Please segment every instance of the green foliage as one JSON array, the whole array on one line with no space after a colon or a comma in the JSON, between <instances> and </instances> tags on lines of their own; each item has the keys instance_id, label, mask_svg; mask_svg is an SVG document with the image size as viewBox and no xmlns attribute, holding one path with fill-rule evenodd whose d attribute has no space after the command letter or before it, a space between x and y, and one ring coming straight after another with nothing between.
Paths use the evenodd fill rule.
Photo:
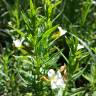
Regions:
<instances>
[{"instance_id":1,"label":"green foliage","mask_svg":"<svg viewBox=\"0 0 96 96\"><path fill-rule=\"evenodd\" d=\"M66 86L64 92L64 96L95 96L96 92L96 39L95 41L96 34L95 29L96 22L94 14L96 14L95 11L95 7L96 7L92 2L94 1L90 0L55 0L25 0L22 2L21 0L17 0L12 4L13 0L7 1L9 0L2 0L2 3L0 0L0 8L3 9L3 7L5 11L4 13L1 9L0 12L3 14L0 17L6 20L7 24L5 27L1 27L1 22L0 24L0 28L7 28L8 32L10 33L13 40L13 44L6 44L6 47L4 47L1 54L0 55L0 95L9 96L50 96L50 95L54 96L54 92L51 88L50 83L41 79L39 79L43 76L47 76L47 71L51 68L58 70L59 68L57 62L61 55L64 58L67 64L68 76L66 83ZM64 36L64 38L69 48L69 57L67 58L64 53L63 55L64 48L59 49L59 45L60 45L57 41L57 39L53 40L52 37L57 31L58 26L62 27L62 28L67 30L67 32ZM81 77L85 79L77 82L81 84L84 80L84 84L80 86L77 89L76 84L76 80L81 78L79 77ZM15 45L14 41L15 41L18 40L21 45L19 47ZM61 36L60 38L59 36L60 41L65 47L66 49L66 44L62 42ZM82 44L83 48L79 49L78 48L78 44ZM5 14L7 9L8 14L7 15ZM5 17L8 15L9 17L10 18ZM5 4L6 6L6 11L5 9ZM56 46L55 42L57 42Z\"/></svg>"}]
</instances>

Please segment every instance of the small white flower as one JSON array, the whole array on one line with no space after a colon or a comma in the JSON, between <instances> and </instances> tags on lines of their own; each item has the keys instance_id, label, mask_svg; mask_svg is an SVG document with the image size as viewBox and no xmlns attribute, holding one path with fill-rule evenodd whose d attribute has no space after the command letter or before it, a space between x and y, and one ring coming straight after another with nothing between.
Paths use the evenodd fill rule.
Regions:
<instances>
[{"instance_id":1,"label":"small white flower","mask_svg":"<svg viewBox=\"0 0 96 96\"><path fill-rule=\"evenodd\" d=\"M55 71L52 69L51 68L48 72L48 78L51 79L55 76Z\"/></svg>"},{"instance_id":2,"label":"small white flower","mask_svg":"<svg viewBox=\"0 0 96 96\"><path fill-rule=\"evenodd\" d=\"M57 87L57 82L55 77L52 81L51 79L51 89L56 89Z\"/></svg>"},{"instance_id":3,"label":"small white flower","mask_svg":"<svg viewBox=\"0 0 96 96\"><path fill-rule=\"evenodd\" d=\"M57 73L54 73L56 72L52 69L51 68L48 72L48 77L51 82L51 89L64 88L65 88L65 86L63 78L60 72L61 71L57 71Z\"/></svg>"},{"instance_id":4,"label":"small white flower","mask_svg":"<svg viewBox=\"0 0 96 96\"><path fill-rule=\"evenodd\" d=\"M14 41L13 42L15 46L16 47L20 48L22 46L22 42L24 41L18 39Z\"/></svg>"},{"instance_id":5,"label":"small white flower","mask_svg":"<svg viewBox=\"0 0 96 96\"><path fill-rule=\"evenodd\" d=\"M8 25L11 26L12 24L11 20L10 22L9 20Z\"/></svg>"},{"instance_id":6,"label":"small white flower","mask_svg":"<svg viewBox=\"0 0 96 96\"><path fill-rule=\"evenodd\" d=\"M96 5L96 1L94 0L92 2L92 4Z\"/></svg>"},{"instance_id":7,"label":"small white flower","mask_svg":"<svg viewBox=\"0 0 96 96\"><path fill-rule=\"evenodd\" d=\"M60 32L60 36L64 35L65 33L66 35L67 30L65 30L60 27L58 27L58 28Z\"/></svg>"},{"instance_id":8,"label":"small white flower","mask_svg":"<svg viewBox=\"0 0 96 96\"><path fill-rule=\"evenodd\" d=\"M58 88L65 88L65 86L63 78L60 72L61 71L57 71L56 77L57 81L57 84Z\"/></svg>"},{"instance_id":9,"label":"small white flower","mask_svg":"<svg viewBox=\"0 0 96 96\"><path fill-rule=\"evenodd\" d=\"M80 44L78 44L77 49L78 50L84 48L84 46Z\"/></svg>"}]
</instances>

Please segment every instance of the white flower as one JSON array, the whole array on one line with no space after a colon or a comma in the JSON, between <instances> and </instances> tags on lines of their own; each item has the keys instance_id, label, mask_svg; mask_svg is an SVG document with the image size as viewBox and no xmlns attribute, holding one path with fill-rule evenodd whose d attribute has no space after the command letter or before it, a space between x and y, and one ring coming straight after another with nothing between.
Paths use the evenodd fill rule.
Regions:
<instances>
[{"instance_id":1,"label":"white flower","mask_svg":"<svg viewBox=\"0 0 96 96\"><path fill-rule=\"evenodd\" d=\"M77 49L78 50L84 48L84 46L80 44L78 44Z\"/></svg>"},{"instance_id":2,"label":"white flower","mask_svg":"<svg viewBox=\"0 0 96 96\"><path fill-rule=\"evenodd\" d=\"M96 5L96 1L94 0L92 2L92 4Z\"/></svg>"},{"instance_id":3,"label":"white flower","mask_svg":"<svg viewBox=\"0 0 96 96\"><path fill-rule=\"evenodd\" d=\"M58 28L60 32L60 36L64 35L64 33L65 35L67 31L63 29L60 27L58 27Z\"/></svg>"},{"instance_id":4,"label":"white flower","mask_svg":"<svg viewBox=\"0 0 96 96\"><path fill-rule=\"evenodd\" d=\"M10 22L9 20L8 25L11 26L12 24L11 20Z\"/></svg>"},{"instance_id":5,"label":"white flower","mask_svg":"<svg viewBox=\"0 0 96 96\"><path fill-rule=\"evenodd\" d=\"M18 39L14 41L13 42L15 46L15 47L20 48L22 46L22 42L24 41Z\"/></svg>"},{"instance_id":6,"label":"white flower","mask_svg":"<svg viewBox=\"0 0 96 96\"><path fill-rule=\"evenodd\" d=\"M51 89L66 88L65 87L65 86L63 78L60 72L61 71L57 71L57 73L54 73L56 72L52 69L51 68L48 72L48 77L51 82Z\"/></svg>"},{"instance_id":7,"label":"white flower","mask_svg":"<svg viewBox=\"0 0 96 96\"><path fill-rule=\"evenodd\" d=\"M63 78L60 72L61 71L57 71L56 77L57 81L57 84L58 88L65 88L65 86Z\"/></svg>"},{"instance_id":8,"label":"white flower","mask_svg":"<svg viewBox=\"0 0 96 96\"><path fill-rule=\"evenodd\" d=\"M56 89L57 87L57 82L55 77L52 81L51 79L51 89Z\"/></svg>"},{"instance_id":9,"label":"white flower","mask_svg":"<svg viewBox=\"0 0 96 96\"><path fill-rule=\"evenodd\" d=\"M48 78L51 79L55 76L55 71L52 69L51 68L48 72Z\"/></svg>"}]
</instances>

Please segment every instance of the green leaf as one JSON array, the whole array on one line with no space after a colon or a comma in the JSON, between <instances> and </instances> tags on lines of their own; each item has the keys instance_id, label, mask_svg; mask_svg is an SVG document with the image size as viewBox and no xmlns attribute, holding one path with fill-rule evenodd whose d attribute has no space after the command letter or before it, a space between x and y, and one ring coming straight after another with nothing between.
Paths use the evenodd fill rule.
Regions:
<instances>
[{"instance_id":1,"label":"green leaf","mask_svg":"<svg viewBox=\"0 0 96 96\"><path fill-rule=\"evenodd\" d=\"M92 95L92 96L96 96L96 91L94 91Z\"/></svg>"},{"instance_id":2,"label":"green leaf","mask_svg":"<svg viewBox=\"0 0 96 96\"><path fill-rule=\"evenodd\" d=\"M86 43L81 39L74 34L70 33L68 34L70 34L79 40L88 51L93 58L94 61L96 61L94 54L92 52Z\"/></svg>"},{"instance_id":3,"label":"green leaf","mask_svg":"<svg viewBox=\"0 0 96 96\"><path fill-rule=\"evenodd\" d=\"M24 21L26 25L24 26L27 26L30 30L30 24L26 15L22 12L21 11L22 18Z\"/></svg>"},{"instance_id":4,"label":"green leaf","mask_svg":"<svg viewBox=\"0 0 96 96\"><path fill-rule=\"evenodd\" d=\"M68 59L67 59L59 48L55 46L55 47L63 57L66 61L68 63L69 63Z\"/></svg>"},{"instance_id":5,"label":"green leaf","mask_svg":"<svg viewBox=\"0 0 96 96\"><path fill-rule=\"evenodd\" d=\"M89 74L84 75L84 73L82 76L91 83L92 81L92 79Z\"/></svg>"},{"instance_id":6,"label":"green leaf","mask_svg":"<svg viewBox=\"0 0 96 96\"><path fill-rule=\"evenodd\" d=\"M76 79L81 76L86 68L82 69L80 69L80 71L73 75L72 78L75 79Z\"/></svg>"},{"instance_id":7,"label":"green leaf","mask_svg":"<svg viewBox=\"0 0 96 96\"><path fill-rule=\"evenodd\" d=\"M30 14L29 12L31 18L33 16L36 14L35 8L33 4L33 2L34 1L30 0Z\"/></svg>"},{"instance_id":8,"label":"green leaf","mask_svg":"<svg viewBox=\"0 0 96 96\"><path fill-rule=\"evenodd\" d=\"M72 92L71 96L81 96L81 93L82 95L85 91L83 87L79 87L81 88L72 88L71 92L72 90Z\"/></svg>"},{"instance_id":9,"label":"green leaf","mask_svg":"<svg viewBox=\"0 0 96 96\"><path fill-rule=\"evenodd\" d=\"M51 28L45 32L44 33L42 36L42 40L44 40L44 39L49 37L54 30L59 26L57 25Z\"/></svg>"},{"instance_id":10,"label":"green leaf","mask_svg":"<svg viewBox=\"0 0 96 96\"><path fill-rule=\"evenodd\" d=\"M81 21L82 19L81 24L82 27L85 23L88 15L90 11L90 9L92 5L91 0L87 0L83 3L82 12L82 16Z\"/></svg>"},{"instance_id":11,"label":"green leaf","mask_svg":"<svg viewBox=\"0 0 96 96\"><path fill-rule=\"evenodd\" d=\"M21 30L14 27L12 27L14 30L15 31L22 36L26 36L25 35Z\"/></svg>"},{"instance_id":12,"label":"green leaf","mask_svg":"<svg viewBox=\"0 0 96 96\"><path fill-rule=\"evenodd\" d=\"M53 27L48 30L42 34L42 35L41 39L37 42L36 46L37 46L41 43L39 42L45 41L46 43L46 41L51 34L58 26L59 25L57 25Z\"/></svg>"}]
</instances>

